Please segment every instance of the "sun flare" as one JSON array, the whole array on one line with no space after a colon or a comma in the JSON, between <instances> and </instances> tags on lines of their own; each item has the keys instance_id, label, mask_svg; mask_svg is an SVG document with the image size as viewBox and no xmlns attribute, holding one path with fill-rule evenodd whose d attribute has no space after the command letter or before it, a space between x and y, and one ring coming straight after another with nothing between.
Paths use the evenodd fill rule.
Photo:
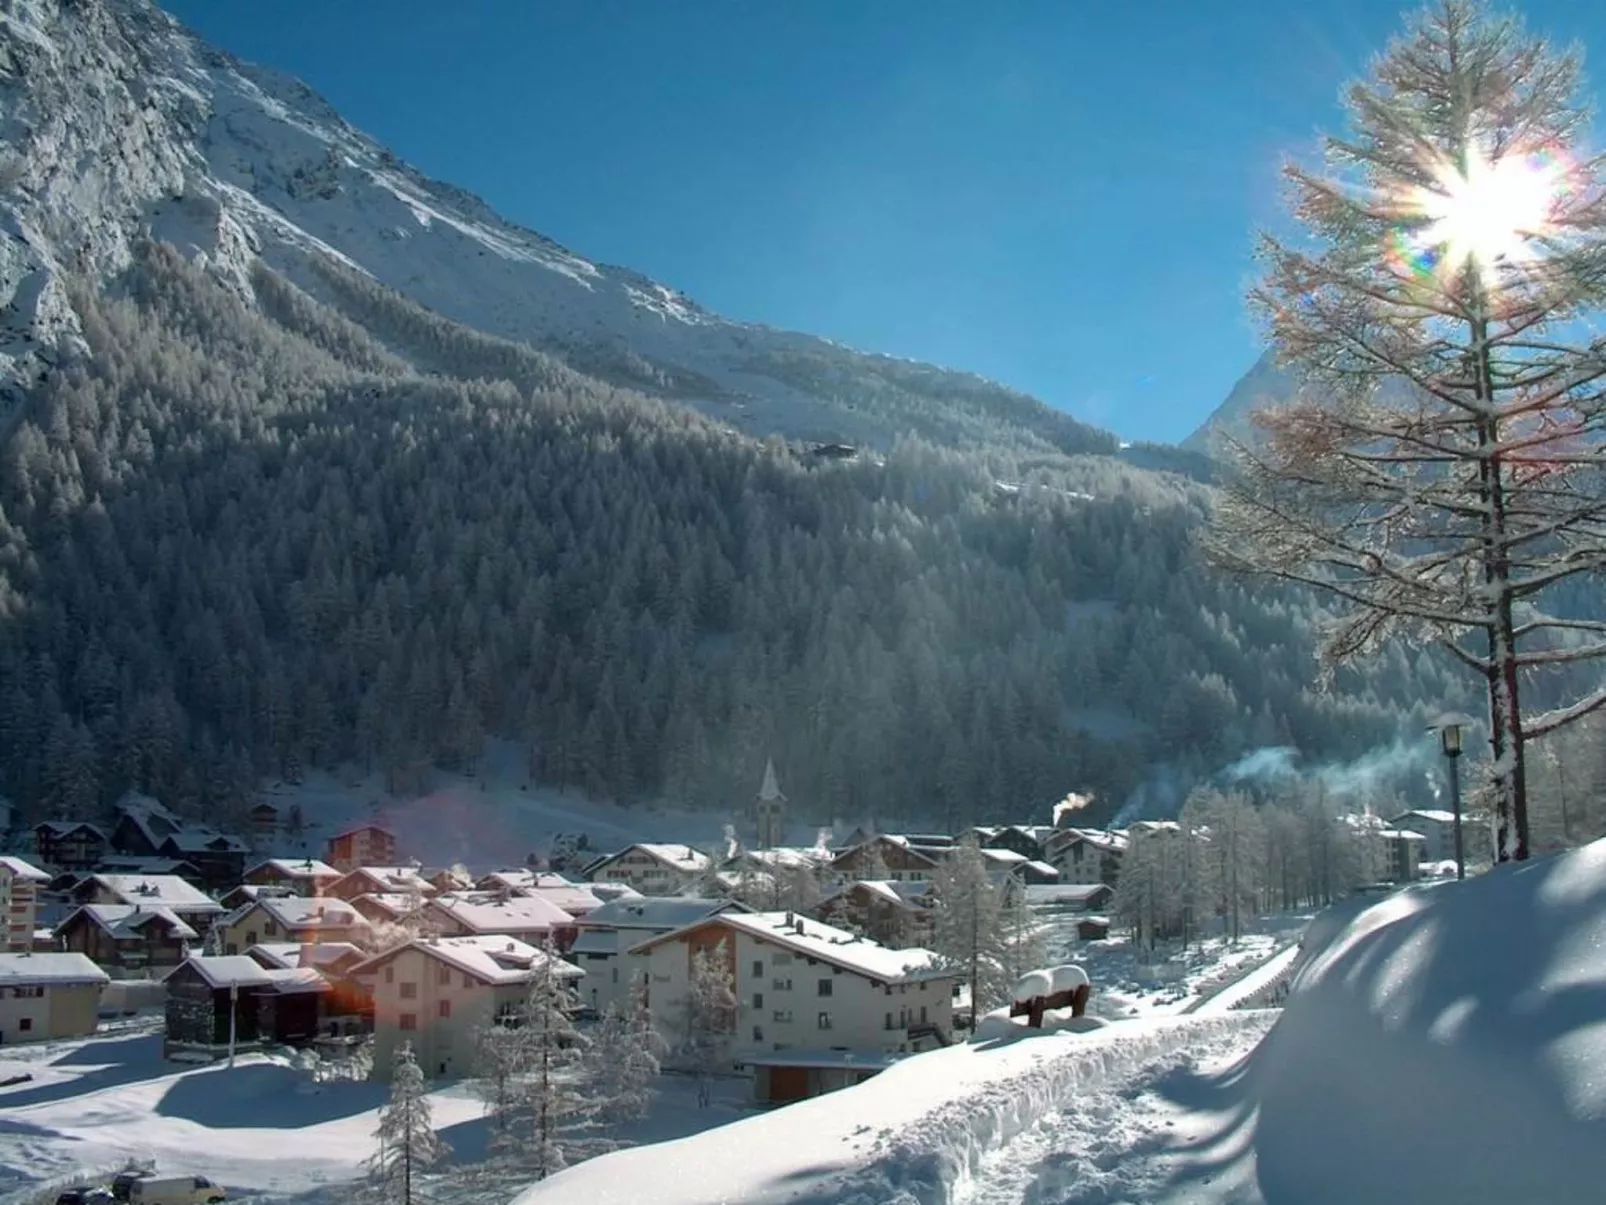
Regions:
<instances>
[{"instance_id":1,"label":"sun flare","mask_svg":"<svg viewBox=\"0 0 1606 1205\"><path fill-rule=\"evenodd\" d=\"M1402 209L1411 221L1396 250L1414 274L1456 275L1469 266L1486 283L1493 283L1501 266L1519 266L1540 256L1543 238L1551 231L1567 190L1567 174L1561 157L1551 153L1512 154L1493 160L1474 150L1463 165L1446 164L1434 171L1435 185L1410 189Z\"/></svg>"}]
</instances>

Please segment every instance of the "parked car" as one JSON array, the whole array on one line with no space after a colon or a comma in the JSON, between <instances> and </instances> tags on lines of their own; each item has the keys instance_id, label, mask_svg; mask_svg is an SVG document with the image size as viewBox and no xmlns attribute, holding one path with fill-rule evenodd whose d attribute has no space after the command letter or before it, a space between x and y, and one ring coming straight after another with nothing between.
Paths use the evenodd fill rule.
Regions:
<instances>
[{"instance_id":1,"label":"parked car","mask_svg":"<svg viewBox=\"0 0 1606 1205\"><path fill-rule=\"evenodd\" d=\"M126 1202L130 1205L209 1205L227 1200L225 1191L203 1176L158 1176L135 1173L122 1173L112 1182L112 1197L119 1202Z\"/></svg>"},{"instance_id":2,"label":"parked car","mask_svg":"<svg viewBox=\"0 0 1606 1205\"><path fill-rule=\"evenodd\" d=\"M64 1190L56 1197L55 1205L112 1205L116 1198L105 1187L76 1187Z\"/></svg>"}]
</instances>

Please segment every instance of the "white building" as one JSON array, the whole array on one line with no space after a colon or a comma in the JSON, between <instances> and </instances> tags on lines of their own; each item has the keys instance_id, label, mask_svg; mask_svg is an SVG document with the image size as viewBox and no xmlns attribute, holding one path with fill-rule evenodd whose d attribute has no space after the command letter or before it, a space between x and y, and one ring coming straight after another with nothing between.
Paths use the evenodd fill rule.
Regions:
<instances>
[{"instance_id":1,"label":"white building","mask_svg":"<svg viewBox=\"0 0 1606 1205\"><path fill-rule=\"evenodd\" d=\"M0 952L25 952L32 949L38 914L38 891L51 880L48 874L22 859L14 856L0 856L0 915L5 923L0 928Z\"/></svg>"},{"instance_id":2,"label":"white building","mask_svg":"<svg viewBox=\"0 0 1606 1205\"><path fill-rule=\"evenodd\" d=\"M87 1036L96 1030L101 995L110 977L84 954L73 952L56 953L0 953L0 1046L21 1042Z\"/></svg>"},{"instance_id":3,"label":"white building","mask_svg":"<svg viewBox=\"0 0 1606 1205\"><path fill-rule=\"evenodd\" d=\"M732 1031L732 1048L737 1058L780 1050L844 1053L913 1052L947 1043L952 1032L952 996L958 973L938 966L937 954L920 948L893 950L821 922L790 913L725 911L639 943L630 953L647 961L649 1005L656 1023L672 1044L678 1040L694 955L705 949L723 949L738 1003Z\"/></svg>"},{"instance_id":4,"label":"white building","mask_svg":"<svg viewBox=\"0 0 1606 1205\"><path fill-rule=\"evenodd\" d=\"M626 996L637 973L646 973L647 961L628 952L653 936L666 934L725 911L747 911L742 905L730 900L687 897L650 898L636 897L610 902L578 919L578 934L567 956L587 973L582 988L582 1004L599 1012L615 1001Z\"/></svg>"},{"instance_id":5,"label":"white building","mask_svg":"<svg viewBox=\"0 0 1606 1205\"><path fill-rule=\"evenodd\" d=\"M422 913L426 924L444 936L509 935L537 945L545 939L560 940L574 927L574 918L560 907L541 897L486 893L444 894L427 902Z\"/></svg>"},{"instance_id":6,"label":"white building","mask_svg":"<svg viewBox=\"0 0 1606 1205\"><path fill-rule=\"evenodd\" d=\"M623 883L646 896L676 896L695 887L714 867L708 854L687 845L659 843L637 843L588 866L588 875L594 881L604 883Z\"/></svg>"}]
</instances>

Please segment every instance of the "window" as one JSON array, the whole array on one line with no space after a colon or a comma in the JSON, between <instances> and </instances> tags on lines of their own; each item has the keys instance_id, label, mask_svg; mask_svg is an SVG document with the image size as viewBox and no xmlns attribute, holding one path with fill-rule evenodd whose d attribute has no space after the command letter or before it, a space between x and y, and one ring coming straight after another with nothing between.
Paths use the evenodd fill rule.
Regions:
<instances>
[{"instance_id":1,"label":"window","mask_svg":"<svg viewBox=\"0 0 1606 1205\"><path fill-rule=\"evenodd\" d=\"M927 1007L923 1004L920 1008L920 1022L924 1024L927 1022Z\"/></svg>"},{"instance_id":2,"label":"window","mask_svg":"<svg viewBox=\"0 0 1606 1205\"><path fill-rule=\"evenodd\" d=\"M817 1017L817 1028L821 1030L829 1030L832 1028L831 1015L829 1012L820 1012Z\"/></svg>"},{"instance_id":3,"label":"window","mask_svg":"<svg viewBox=\"0 0 1606 1205\"><path fill-rule=\"evenodd\" d=\"M442 1000L438 1002L438 1015L442 1018L448 1018L451 1014L451 1000Z\"/></svg>"},{"instance_id":4,"label":"window","mask_svg":"<svg viewBox=\"0 0 1606 1205\"><path fill-rule=\"evenodd\" d=\"M818 995L821 997L833 996L834 985L832 980L828 979L822 979L818 981Z\"/></svg>"},{"instance_id":5,"label":"window","mask_svg":"<svg viewBox=\"0 0 1606 1205\"><path fill-rule=\"evenodd\" d=\"M755 992L753 996L753 1000L752 1007L755 1009L762 1009L763 1005L763 993Z\"/></svg>"},{"instance_id":6,"label":"window","mask_svg":"<svg viewBox=\"0 0 1606 1205\"><path fill-rule=\"evenodd\" d=\"M611 979L612 977L612 983L617 984L619 981L619 971L617 966L612 968Z\"/></svg>"},{"instance_id":7,"label":"window","mask_svg":"<svg viewBox=\"0 0 1606 1205\"><path fill-rule=\"evenodd\" d=\"M474 977L465 971L462 978L462 985L464 989L472 989L475 985Z\"/></svg>"},{"instance_id":8,"label":"window","mask_svg":"<svg viewBox=\"0 0 1606 1205\"><path fill-rule=\"evenodd\" d=\"M438 984L445 986L449 986L451 982L452 972L451 968L446 966L439 967L438 978Z\"/></svg>"},{"instance_id":9,"label":"window","mask_svg":"<svg viewBox=\"0 0 1606 1205\"><path fill-rule=\"evenodd\" d=\"M278 928L276 922L272 920L264 921L263 930L265 936L276 936L278 932Z\"/></svg>"},{"instance_id":10,"label":"window","mask_svg":"<svg viewBox=\"0 0 1606 1205\"><path fill-rule=\"evenodd\" d=\"M414 982L404 982L400 984L399 993L401 999L416 999L418 994L418 985Z\"/></svg>"},{"instance_id":11,"label":"window","mask_svg":"<svg viewBox=\"0 0 1606 1205\"><path fill-rule=\"evenodd\" d=\"M398 1027L401 1031L405 1031L409 1032L417 1030L417 1015L413 1013L401 1013L398 1017Z\"/></svg>"},{"instance_id":12,"label":"window","mask_svg":"<svg viewBox=\"0 0 1606 1205\"><path fill-rule=\"evenodd\" d=\"M256 931L254 930L247 930L245 934L245 945L248 947L258 944L258 939Z\"/></svg>"},{"instance_id":13,"label":"window","mask_svg":"<svg viewBox=\"0 0 1606 1205\"><path fill-rule=\"evenodd\" d=\"M19 1030L23 1032L31 1031L32 1027L32 1018L28 1017L23 1017L19 1019Z\"/></svg>"},{"instance_id":14,"label":"window","mask_svg":"<svg viewBox=\"0 0 1606 1205\"><path fill-rule=\"evenodd\" d=\"M763 1031L761 1027L755 1026L752 1032L754 1041L763 1041Z\"/></svg>"},{"instance_id":15,"label":"window","mask_svg":"<svg viewBox=\"0 0 1606 1205\"><path fill-rule=\"evenodd\" d=\"M889 1012L885 1014L885 1029L890 1030L894 1029L892 1014Z\"/></svg>"},{"instance_id":16,"label":"window","mask_svg":"<svg viewBox=\"0 0 1606 1205\"><path fill-rule=\"evenodd\" d=\"M384 980L387 984L394 982L394 965L386 965L384 969Z\"/></svg>"},{"instance_id":17,"label":"window","mask_svg":"<svg viewBox=\"0 0 1606 1205\"><path fill-rule=\"evenodd\" d=\"M772 1019L775 1023L790 1024L792 1020L792 1015L791 1010L775 1010L772 1014Z\"/></svg>"},{"instance_id":18,"label":"window","mask_svg":"<svg viewBox=\"0 0 1606 1205\"><path fill-rule=\"evenodd\" d=\"M762 960L755 960L752 965L753 969L752 974L754 978L762 978L764 971L764 965Z\"/></svg>"}]
</instances>

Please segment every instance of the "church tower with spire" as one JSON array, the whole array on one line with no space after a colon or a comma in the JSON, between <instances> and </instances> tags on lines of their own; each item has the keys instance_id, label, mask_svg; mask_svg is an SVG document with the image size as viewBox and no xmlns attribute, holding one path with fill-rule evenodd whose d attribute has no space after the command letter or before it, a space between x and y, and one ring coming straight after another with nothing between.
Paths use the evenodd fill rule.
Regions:
<instances>
[{"instance_id":1,"label":"church tower with spire","mask_svg":"<svg viewBox=\"0 0 1606 1205\"><path fill-rule=\"evenodd\" d=\"M786 798L779 788L775 767L771 758L766 764L762 785L756 802L755 811L757 834L757 848L762 849L774 848L783 844L786 818Z\"/></svg>"}]
</instances>

